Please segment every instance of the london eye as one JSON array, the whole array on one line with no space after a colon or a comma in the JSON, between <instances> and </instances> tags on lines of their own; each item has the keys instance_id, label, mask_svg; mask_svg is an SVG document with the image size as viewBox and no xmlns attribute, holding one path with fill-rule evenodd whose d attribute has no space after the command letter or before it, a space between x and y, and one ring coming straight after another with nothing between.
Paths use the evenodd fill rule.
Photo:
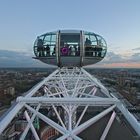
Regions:
<instances>
[{"instance_id":1,"label":"london eye","mask_svg":"<svg viewBox=\"0 0 140 140\"><path fill-rule=\"evenodd\" d=\"M45 63L57 66L59 67L57 69L24 94L17 98L15 102L5 114L0 119L0 135L1 140L5 135L7 139L13 138L23 140L67 140L106 140L114 140L119 138L121 140L127 139L128 140L135 140L140 137L140 124L136 118L129 111L126 106L121 100L117 98L116 93L111 92L95 77L82 68L85 66L94 64L100 61L105 57L107 50L107 44L103 37L94 33L81 30L57 30L59 31L49 32L38 36L33 47L35 55L34 59L37 59ZM20 126L21 130L17 132L16 128L18 123ZM25 120L20 120L19 114L23 115Z\"/></svg>"}]
</instances>

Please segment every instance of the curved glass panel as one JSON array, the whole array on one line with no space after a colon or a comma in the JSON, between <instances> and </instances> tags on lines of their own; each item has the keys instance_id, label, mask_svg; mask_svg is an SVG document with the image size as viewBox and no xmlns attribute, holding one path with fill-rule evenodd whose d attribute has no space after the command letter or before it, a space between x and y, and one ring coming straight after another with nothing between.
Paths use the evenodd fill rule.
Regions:
<instances>
[{"instance_id":1,"label":"curved glass panel","mask_svg":"<svg viewBox=\"0 0 140 140\"><path fill-rule=\"evenodd\" d=\"M93 57L94 55L95 48L97 45L97 40L95 35L90 33L86 33L85 36L84 44L85 50L85 56L88 57Z\"/></svg>"},{"instance_id":2,"label":"curved glass panel","mask_svg":"<svg viewBox=\"0 0 140 140\"><path fill-rule=\"evenodd\" d=\"M92 57L103 58L105 55L107 50L107 46L105 40L100 36L93 33L90 33L86 32L84 37L85 41L84 39L85 54L85 57Z\"/></svg>"},{"instance_id":3,"label":"curved glass panel","mask_svg":"<svg viewBox=\"0 0 140 140\"><path fill-rule=\"evenodd\" d=\"M96 36L98 41L97 50L97 56L102 57L102 58L106 56L105 55L107 50L107 45L105 41L101 36L98 35Z\"/></svg>"},{"instance_id":4,"label":"curved glass panel","mask_svg":"<svg viewBox=\"0 0 140 140\"><path fill-rule=\"evenodd\" d=\"M52 57L56 55L56 34L46 34L38 37L37 38L34 44L34 52L37 57Z\"/></svg>"}]
</instances>

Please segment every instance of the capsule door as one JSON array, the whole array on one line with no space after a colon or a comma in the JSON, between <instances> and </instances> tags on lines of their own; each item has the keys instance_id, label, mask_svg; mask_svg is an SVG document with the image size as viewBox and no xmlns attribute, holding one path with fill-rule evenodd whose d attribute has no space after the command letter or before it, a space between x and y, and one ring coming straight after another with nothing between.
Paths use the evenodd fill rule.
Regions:
<instances>
[{"instance_id":1,"label":"capsule door","mask_svg":"<svg viewBox=\"0 0 140 140\"><path fill-rule=\"evenodd\" d=\"M60 31L60 37L59 50L60 56L59 54L60 59L59 57L60 62L60 66L64 67L65 66L70 66L68 67L75 66L80 66L80 33L61 33Z\"/></svg>"}]
</instances>

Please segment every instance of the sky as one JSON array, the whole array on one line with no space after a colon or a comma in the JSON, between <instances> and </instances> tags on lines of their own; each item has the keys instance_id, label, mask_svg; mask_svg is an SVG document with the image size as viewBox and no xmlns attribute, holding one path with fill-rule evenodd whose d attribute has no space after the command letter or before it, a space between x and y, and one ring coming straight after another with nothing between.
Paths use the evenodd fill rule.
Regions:
<instances>
[{"instance_id":1,"label":"sky","mask_svg":"<svg viewBox=\"0 0 140 140\"><path fill-rule=\"evenodd\" d=\"M106 58L102 61L93 67L136 67L140 68L140 0L22 0L24 1L18 0L0 0L0 66L5 66L4 63L9 64L9 62L11 66L19 65L19 63L14 62L19 56L27 59L31 59L29 64L26 66L31 65L32 61L34 66L45 66L40 62L36 62L32 60L33 52L33 44L37 36L50 31L54 31L60 29L80 29L88 31L94 32L104 37L106 41L108 46L108 50ZM12 59L7 55L13 53L14 58ZM23 64L26 65L26 63L27 61ZM7 51L9 53L4 53Z\"/></svg>"}]
</instances>

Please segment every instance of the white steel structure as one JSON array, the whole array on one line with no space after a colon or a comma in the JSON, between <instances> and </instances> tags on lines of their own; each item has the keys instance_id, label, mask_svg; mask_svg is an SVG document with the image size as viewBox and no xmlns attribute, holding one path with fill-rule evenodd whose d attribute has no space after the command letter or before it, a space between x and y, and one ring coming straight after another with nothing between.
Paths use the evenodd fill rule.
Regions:
<instances>
[{"instance_id":1,"label":"white steel structure","mask_svg":"<svg viewBox=\"0 0 140 140\"><path fill-rule=\"evenodd\" d=\"M17 115L19 112L23 112L26 119L27 125L23 132L21 134L19 139L22 140L26 139L26 136L29 130L31 131L33 136L35 140L41 140L41 136L38 133L34 126L33 122L35 119L37 117L45 123L56 130L58 135L53 139L62 140L66 140L66 139L70 140L74 139L75 140L81 140L83 139L80 134L89 127L94 125L95 123L108 114L111 114L109 120L100 136L100 140L104 140L107 136L116 117L118 110L129 123L138 136L140 136L140 124L130 112L126 108L115 96L108 92L108 91L96 78L92 76L88 73L82 68L72 67L74 68L70 68L62 67L64 68L59 68L42 81L35 86L29 91L27 92L25 96L18 97L15 104L11 107L7 114L0 120L0 134L3 135L5 134L5 130L12 121ZM97 108L101 108L100 112L94 115L90 118L85 121L82 121L87 112L89 108L94 111ZM45 108L51 108L51 110L55 115L58 121L54 121L48 114L45 115L39 110ZM79 113L81 115L76 115Z\"/></svg>"}]
</instances>

